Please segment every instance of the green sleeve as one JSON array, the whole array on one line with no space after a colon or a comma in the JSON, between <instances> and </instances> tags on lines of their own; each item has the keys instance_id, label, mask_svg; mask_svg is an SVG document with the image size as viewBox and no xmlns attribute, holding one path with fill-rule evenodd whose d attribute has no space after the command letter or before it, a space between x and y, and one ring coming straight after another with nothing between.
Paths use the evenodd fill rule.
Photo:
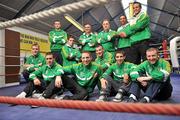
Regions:
<instances>
[{"instance_id":1,"label":"green sleeve","mask_svg":"<svg viewBox=\"0 0 180 120\"><path fill-rule=\"evenodd\" d=\"M68 51L65 45L64 47L63 45L62 50L62 55L67 59L69 55L68 56Z\"/></svg>"},{"instance_id":2,"label":"green sleeve","mask_svg":"<svg viewBox=\"0 0 180 120\"><path fill-rule=\"evenodd\" d=\"M61 40L58 40L58 43L64 45L67 41L67 33L64 31L62 31L63 37L59 39Z\"/></svg>"},{"instance_id":3,"label":"green sleeve","mask_svg":"<svg viewBox=\"0 0 180 120\"><path fill-rule=\"evenodd\" d=\"M103 73L102 78L106 78L108 76L112 74L113 70L113 66L111 66Z\"/></svg>"},{"instance_id":4,"label":"green sleeve","mask_svg":"<svg viewBox=\"0 0 180 120\"><path fill-rule=\"evenodd\" d=\"M111 53L107 54L106 54L104 63L102 63L101 67L102 65L102 69L108 68L113 62L113 57Z\"/></svg>"},{"instance_id":5,"label":"green sleeve","mask_svg":"<svg viewBox=\"0 0 180 120\"><path fill-rule=\"evenodd\" d=\"M30 80L34 80L37 76L38 77L42 76L42 72L44 68L42 67L44 66L40 67L37 71L32 72L29 77Z\"/></svg>"},{"instance_id":6,"label":"green sleeve","mask_svg":"<svg viewBox=\"0 0 180 120\"><path fill-rule=\"evenodd\" d=\"M64 73L73 73L73 65L68 66L64 67L63 68Z\"/></svg>"},{"instance_id":7,"label":"green sleeve","mask_svg":"<svg viewBox=\"0 0 180 120\"><path fill-rule=\"evenodd\" d=\"M55 73L56 76L62 76L60 75L64 74L63 68L58 65L56 70Z\"/></svg>"},{"instance_id":8,"label":"green sleeve","mask_svg":"<svg viewBox=\"0 0 180 120\"><path fill-rule=\"evenodd\" d=\"M126 37L126 38L134 34L134 30L133 32L130 28L130 25L126 26L123 30L123 32L125 32L127 36Z\"/></svg>"},{"instance_id":9,"label":"green sleeve","mask_svg":"<svg viewBox=\"0 0 180 120\"><path fill-rule=\"evenodd\" d=\"M150 20L149 16L145 13L144 12L136 22L136 24L134 24L131 26L130 27L131 31L137 32L138 31L143 29L149 25L150 21Z\"/></svg>"},{"instance_id":10,"label":"green sleeve","mask_svg":"<svg viewBox=\"0 0 180 120\"><path fill-rule=\"evenodd\" d=\"M49 32L49 39L50 43L53 43L53 37L51 32Z\"/></svg>"},{"instance_id":11,"label":"green sleeve","mask_svg":"<svg viewBox=\"0 0 180 120\"><path fill-rule=\"evenodd\" d=\"M170 74L171 70L171 68L169 62L168 62L164 60L163 62L162 60L162 69L159 70L158 68L155 68L152 73L151 76L153 79L154 80L159 82L163 82L167 80Z\"/></svg>"},{"instance_id":12,"label":"green sleeve","mask_svg":"<svg viewBox=\"0 0 180 120\"><path fill-rule=\"evenodd\" d=\"M137 65L132 64L129 71L129 74L132 81L136 81L139 76L139 74L137 70Z\"/></svg>"}]
</instances>

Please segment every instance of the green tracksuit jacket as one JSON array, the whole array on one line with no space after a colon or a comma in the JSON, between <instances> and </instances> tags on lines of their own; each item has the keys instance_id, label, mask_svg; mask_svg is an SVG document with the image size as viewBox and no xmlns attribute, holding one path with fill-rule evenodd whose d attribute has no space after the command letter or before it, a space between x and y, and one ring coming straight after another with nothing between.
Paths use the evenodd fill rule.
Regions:
<instances>
[{"instance_id":1,"label":"green tracksuit jacket","mask_svg":"<svg viewBox=\"0 0 180 120\"><path fill-rule=\"evenodd\" d=\"M113 80L120 81L118 80L123 80L123 78L124 74L128 74L131 78L132 79L136 79L137 77L137 72L135 71L136 65L128 62L124 62L120 65L119 65L116 63L112 64L105 72L106 73L103 73L102 77L105 78L107 77L105 76L113 76Z\"/></svg>"},{"instance_id":2,"label":"green tracksuit jacket","mask_svg":"<svg viewBox=\"0 0 180 120\"><path fill-rule=\"evenodd\" d=\"M152 78L152 80L159 82L164 82L168 80L170 80L170 76L171 68L169 62L161 58L154 64L152 64L148 61L147 60L145 61L139 65L138 65L137 69L138 73L143 73L147 75L147 76L151 76Z\"/></svg>"},{"instance_id":3,"label":"green tracksuit jacket","mask_svg":"<svg viewBox=\"0 0 180 120\"><path fill-rule=\"evenodd\" d=\"M112 54L108 52L104 52L103 57L102 55L102 59L101 57L97 57L95 60L96 63L100 65L103 70L105 70L114 62L114 58Z\"/></svg>"},{"instance_id":4,"label":"green tracksuit jacket","mask_svg":"<svg viewBox=\"0 0 180 120\"><path fill-rule=\"evenodd\" d=\"M93 62L91 63L87 66L85 66L85 65L81 63L72 65L70 66L64 67L64 69L63 69L66 74L66 72L68 73L75 74L77 82L79 85L85 88L89 88L87 87L91 88L95 81L96 82L97 82L96 79L97 81L102 74L102 70L99 65ZM95 78L94 76L96 72L99 75Z\"/></svg>"},{"instance_id":5,"label":"green tracksuit jacket","mask_svg":"<svg viewBox=\"0 0 180 120\"><path fill-rule=\"evenodd\" d=\"M130 22L130 31L126 31L127 36L128 35L133 34L130 37L131 41L131 45L136 43L140 41L147 40L145 39L150 39L151 35L149 26L150 22L150 18L149 17L146 13L142 12L141 12L137 15L135 16L137 17L133 17L133 18Z\"/></svg>"},{"instance_id":6,"label":"green tracksuit jacket","mask_svg":"<svg viewBox=\"0 0 180 120\"><path fill-rule=\"evenodd\" d=\"M131 32L129 23L128 23L124 25L122 25L122 26L118 28L117 33L118 34L121 32L126 32L124 33L129 32L128 35L126 38L119 38L118 44L117 47L119 48L123 48L130 47L131 46L131 42L130 37L131 33L130 32Z\"/></svg>"},{"instance_id":7,"label":"green tracksuit jacket","mask_svg":"<svg viewBox=\"0 0 180 120\"><path fill-rule=\"evenodd\" d=\"M82 51L88 51L92 52L95 51L96 37L96 35L92 33L89 35L87 35L84 33L80 36L79 41L82 45Z\"/></svg>"},{"instance_id":8,"label":"green tracksuit jacket","mask_svg":"<svg viewBox=\"0 0 180 120\"><path fill-rule=\"evenodd\" d=\"M97 41L97 42L101 44L105 50L106 51L110 52L114 52L115 50L112 38L116 33L117 32L110 29L108 32L102 31L98 34Z\"/></svg>"},{"instance_id":9,"label":"green tracksuit jacket","mask_svg":"<svg viewBox=\"0 0 180 120\"><path fill-rule=\"evenodd\" d=\"M42 64L42 65L46 64L46 61L44 56L40 53L39 52L36 56L30 55L30 56L26 58L26 60L25 64L32 64L35 66L29 67L27 69L30 73L34 71L35 68L37 68L41 67L37 64Z\"/></svg>"},{"instance_id":10,"label":"green tracksuit jacket","mask_svg":"<svg viewBox=\"0 0 180 120\"><path fill-rule=\"evenodd\" d=\"M45 65L41 67L36 71L34 71L34 72L30 74L30 80L34 80L37 76L38 79L39 77L46 81L50 81L55 80L56 76L62 76L60 75L64 74L63 70L61 66L55 62L50 66L46 65Z\"/></svg>"},{"instance_id":11,"label":"green tracksuit jacket","mask_svg":"<svg viewBox=\"0 0 180 120\"><path fill-rule=\"evenodd\" d=\"M53 30L49 32L49 36L50 46L50 50L53 51L60 51L63 45L66 43L67 39L67 33L61 29L53 29Z\"/></svg>"},{"instance_id":12,"label":"green tracksuit jacket","mask_svg":"<svg viewBox=\"0 0 180 120\"><path fill-rule=\"evenodd\" d=\"M62 47L62 51L61 52L63 59L63 67L73 65L71 64L76 64L80 59L81 58L81 54L79 50L74 48L73 47L68 45L67 43L66 45Z\"/></svg>"}]
</instances>

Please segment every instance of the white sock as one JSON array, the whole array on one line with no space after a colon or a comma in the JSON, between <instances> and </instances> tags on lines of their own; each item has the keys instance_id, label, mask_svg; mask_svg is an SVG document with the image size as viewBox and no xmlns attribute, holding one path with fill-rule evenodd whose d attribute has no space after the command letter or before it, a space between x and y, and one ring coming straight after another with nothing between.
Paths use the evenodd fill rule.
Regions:
<instances>
[{"instance_id":1,"label":"white sock","mask_svg":"<svg viewBox=\"0 0 180 120\"><path fill-rule=\"evenodd\" d=\"M130 94L129 99L131 97L135 100L137 101L137 99L135 95L134 94Z\"/></svg>"},{"instance_id":2,"label":"white sock","mask_svg":"<svg viewBox=\"0 0 180 120\"><path fill-rule=\"evenodd\" d=\"M146 99L148 103L150 102L150 98L146 96L144 98Z\"/></svg>"}]
</instances>

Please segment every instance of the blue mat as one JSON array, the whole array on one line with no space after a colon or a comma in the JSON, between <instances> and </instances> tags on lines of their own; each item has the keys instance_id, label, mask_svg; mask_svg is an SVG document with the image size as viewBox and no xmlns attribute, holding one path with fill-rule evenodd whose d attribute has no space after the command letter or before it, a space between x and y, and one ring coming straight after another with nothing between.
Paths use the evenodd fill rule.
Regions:
<instances>
[{"instance_id":1,"label":"blue mat","mask_svg":"<svg viewBox=\"0 0 180 120\"><path fill-rule=\"evenodd\" d=\"M34 108L34 109L29 106L21 106L23 105L13 106L13 107L8 104L0 104L0 120L38 120L36 119L48 120L52 119L53 120L80 120L78 119L87 120L124 120L128 119L135 120L143 119L148 120L171 120L169 119L176 120L180 120L180 117L176 116L153 115L136 114L130 113L110 112L91 111L85 110L64 109L56 108L50 108L44 107ZM165 101L160 101L163 102L173 103L175 104L180 103L180 75L173 74L171 75L171 79L173 86L173 92L172 96L169 100ZM3 96L15 96L22 91L25 86L25 84L23 84L23 85L11 87L3 88L0 89L0 95ZM92 100L94 99L93 97Z\"/></svg>"}]
</instances>

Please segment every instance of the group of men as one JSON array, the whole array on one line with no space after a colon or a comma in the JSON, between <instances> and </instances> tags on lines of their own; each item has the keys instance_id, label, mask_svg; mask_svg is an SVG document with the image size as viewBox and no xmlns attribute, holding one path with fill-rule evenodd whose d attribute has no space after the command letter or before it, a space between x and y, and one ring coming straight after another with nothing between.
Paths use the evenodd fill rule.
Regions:
<instances>
[{"instance_id":1,"label":"group of men","mask_svg":"<svg viewBox=\"0 0 180 120\"><path fill-rule=\"evenodd\" d=\"M120 16L121 27L119 27L117 31L110 30L110 20L104 19L102 23L103 31L97 34L94 34L90 24L84 24L84 32L79 38L78 42L81 46L81 50L74 48L75 38L72 36L68 36L66 32L61 29L61 23L55 20L54 25L55 29L49 32L50 48L51 52L46 54L45 59L39 52L39 44L32 44L32 55L27 60L24 66L25 68L23 74L28 83L24 90L16 97L23 98L34 95L37 93L41 93L39 99L56 98L60 95L59 99L76 100L87 100L89 96L97 85L100 92L99 98L95 101L106 101L110 100L107 96L115 96L112 100L116 102L120 102L124 99L124 95L128 97L127 102L138 102L148 103L155 99L162 100L167 99L171 96L172 88L169 75L171 71L170 63L159 57L158 50L155 48L149 48L148 41L151 35L149 28L149 18L147 14L141 11L141 4L138 2L134 2L133 6L134 12L134 16L130 22L128 23L125 16ZM63 95L64 88L71 92L74 95ZM114 46L116 40L118 41L117 46Z\"/></svg>"}]
</instances>

